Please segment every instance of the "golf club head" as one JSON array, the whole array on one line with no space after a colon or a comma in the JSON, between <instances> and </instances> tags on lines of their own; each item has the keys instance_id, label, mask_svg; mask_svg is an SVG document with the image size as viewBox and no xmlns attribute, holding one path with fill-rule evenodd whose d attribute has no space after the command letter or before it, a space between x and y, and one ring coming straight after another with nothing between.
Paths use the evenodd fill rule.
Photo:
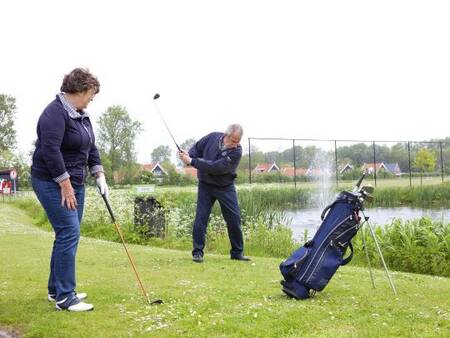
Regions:
<instances>
[{"instance_id":1,"label":"golf club head","mask_svg":"<svg viewBox=\"0 0 450 338\"><path fill-rule=\"evenodd\" d=\"M158 93L156 93L153 98L153 100L157 100L160 96L160 94Z\"/></svg>"},{"instance_id":2,"label":"golf club head","mask_svg":"<svg viewBox=\"0 0 450 338\"><path fill-rule=\"evenodd\" d=\"M375 190L373 186L369 185L366 185L364 186L359 190L364 191L368 194L372 194L374 191Z\"/></svg>"},{"instance_id":3,"label":"golf club head","mask_svg":"<svg viewBox=\"0 0 450 338\"><path fill-rule=\"evenodd\" d=\"M365 201L371 203L372 203L374 199L373 196L364 191L361 191L361 194L364 200Z\"/></svg>"}]
</instances>

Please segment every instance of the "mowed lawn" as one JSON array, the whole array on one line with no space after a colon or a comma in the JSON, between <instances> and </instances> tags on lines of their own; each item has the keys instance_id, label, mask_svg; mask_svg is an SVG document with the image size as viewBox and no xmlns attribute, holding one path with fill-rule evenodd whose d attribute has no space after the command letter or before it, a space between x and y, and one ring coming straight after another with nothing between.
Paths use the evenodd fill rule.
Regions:
<instances>
[{"instance_id":1,"label":"mowed lawn","mask_svg":"<svg viewBox=\"0 0 450 338\"><path fill-rule=\"evenodd\" d=\"M226 256L206 254L204 264L192 263L189 252L130 245L143 280L153 299L162 298L164 305L149 306L145 303L121 244L86 238L82 238L77 255L78 291L89 293L89 301L95 305L95 311L87 313L57 312L46 299L46 285L53 234L37 229L24 212L6 203L0 203L0 315L0 330L14 329L29 337L269 337L450 337L450 279L403 273L393 273L398 292L397 298L391 292L383 271L377 270L375 274L377 289L372 289L368 271L362 268L344 267L340 269L325 290L312 299L304 301L295 301L284 296L280 289L279 259L267 258L255 258L251 263L232 261Z\"/></svg>"}]
</instances>

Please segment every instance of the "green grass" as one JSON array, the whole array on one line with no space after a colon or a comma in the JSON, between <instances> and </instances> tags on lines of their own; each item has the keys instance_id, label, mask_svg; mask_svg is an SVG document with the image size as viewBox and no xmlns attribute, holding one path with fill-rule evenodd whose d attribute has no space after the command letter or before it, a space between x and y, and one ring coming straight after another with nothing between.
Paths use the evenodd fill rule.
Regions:
<instances>
[{"instance_id":1,"label":"green grass","mask_svg":"<svg viewBox=\"0 0 450 338\"><path fill-rule=\"evenodd\" d=\"M376 228L375 232L383 252L384 258L390 268L401 271L429 274L450 277L450 223L434 222L427 218L422 218L417 220L403 221L396 219L392 223ZM352 241L356 252L352 264L356 264L366 266L367 262L363 248L362 234L365 233L368 254L372 265L382 267L382 263L375 246L374 242L369 234L369 229L365 228Z\"/></svg>"},{"instance_id":2,"label":"green grass","mask_svg":"<svg viewBox=\"0 0 450 338\"><path fill-rule=\"evenodd\" d=\"M280 291L278 266L280 259L256 258L250 263L231 261L227 256L206 254L204 264L196 264L190 261L190 252L130 245L143 280L153 298L162 298L166 304L148 307L143 300L121 244L82 237L77 256L77 270L78 290L89 294L89 299L95 306L94 312L77 314L57 311L46 300L46 284L53 234L31 226L32 221L24 211L7 204L0 204L1 223L0 229L0 327L17 329L28 337L258 337L412 337L448 337L450 333L450 279L445 278L404 273L393 273L399 296L394 297L381 270L375 270L377 289L372 290L367 269L352 267L342 267L324 291L311 300L297 301L286 298Z\"/></svg>"}]
</instances>

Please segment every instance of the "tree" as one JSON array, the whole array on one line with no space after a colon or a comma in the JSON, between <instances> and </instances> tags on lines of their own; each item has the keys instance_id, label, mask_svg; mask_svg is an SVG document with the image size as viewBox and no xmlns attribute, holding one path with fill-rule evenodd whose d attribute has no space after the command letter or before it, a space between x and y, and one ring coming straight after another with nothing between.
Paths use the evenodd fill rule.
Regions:
<instances>
[{"instance_id":1,"label":"tree","mask_svg":"<svg viewBox=\"0 0 450 338\"><path fill-rule=\"evenodd\" d=\"M190 138L186 140L180 145L180 148L184 150L189 151L192 146L196 143L196 140L192 138Z\"/></svg>"},{"instance_id":2,"label":"tree","mask_svg":"<svg viewBox=\"0 0 450 338\"><path fill-rule=\"evenodd\" d=\"M141 123L132 119L129 115L125 107L116 105L107 108L106 112L103 113L97 121L99 126L98 139L98 146L102 155L103 160L103 163L110 165L109 169L113 172L124 166L132 165L135 161L134 145L136 136L142 131Z\"/></svg>"},{"instance_id":3,"label":"tree","mask_svg":"<svg viewBox=\"0 0 450 338\"><path fill-rule=\"evenodd\" d=\"M14 128L14 118L16 111L15 98L4 94L0 94L0 149L5 150L11 150L15 147L16 143L16 132Z\"/></svg>"},{"instance_id":4,"label":"tree","mask_svg":"<svg viewBox=\"0 0 450 338\"><path fill-rule=\"evenodd\" d=\"M153 150L151 154L151 158L154 163L160 162L160 163L166 160L170 160L171 152L171 150L169 146L165 145L160 145Z\"/></svg>"},{"instance_id":5,"label":"tree","mask_svg":"<svg viewBox=\"0 0 450 338\"><path fill-rule=\"evenodd\" d=\"M419 170L421 174L421 185L422 183L422 176L424 172L430 172L434 171L436 164L436 154L427 149L423 148L418 151L418 152L414 160L414 167L418 169L420 169Z\"/></svg>"}]
</instances>

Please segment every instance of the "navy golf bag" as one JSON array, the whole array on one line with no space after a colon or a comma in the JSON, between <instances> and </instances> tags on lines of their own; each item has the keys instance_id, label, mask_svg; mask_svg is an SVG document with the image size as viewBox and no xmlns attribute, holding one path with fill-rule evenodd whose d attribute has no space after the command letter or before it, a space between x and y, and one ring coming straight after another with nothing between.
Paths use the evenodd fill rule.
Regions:
<instances>
[{"instance_id":1,"label":"navy golf bag","mask_svg":"<svg viewBox=\"0 0 450 338\"><path fill-rule=\"evenodd\" d=\"M343 191L338 196L334 202L325 208L321 215L322 223L314 237L297 250L288 258L280 264L280 271L284 278L281 282L283 291L289 296L298 299L305 299L309 297L317 291L323 290L339 267L350 262L353 257L353 249L351 241L359 229L360 221L359 212L363 207L363 198L360 193ZM350 252L345 259L344 255L349 247Z\"/></svg>"}]
</instances>

